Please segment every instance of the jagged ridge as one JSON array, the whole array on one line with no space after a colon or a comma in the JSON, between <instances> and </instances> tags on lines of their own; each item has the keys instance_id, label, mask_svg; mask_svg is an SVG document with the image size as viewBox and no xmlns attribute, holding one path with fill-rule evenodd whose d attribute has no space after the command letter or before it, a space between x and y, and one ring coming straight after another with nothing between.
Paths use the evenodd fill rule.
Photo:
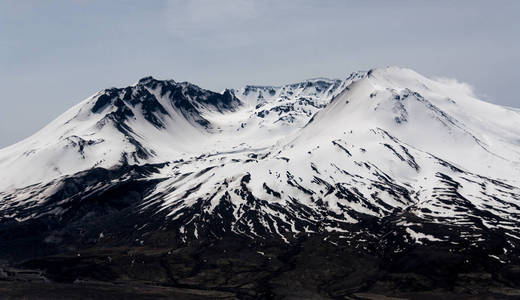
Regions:
<instances>
[{"instance_id":1,"label":"jagged ridge","mask_svg":"<svg viewBox=\"0 0 520 300\"><path fill-rule=\"evenodd\" d=\"M101 162L93 160L61 174L53 174L45 181L25 188L20 184L2 191L2 223L11 228L41 222L49 228L41 233L40 242L55 247L48 237L76 230L79 224L96 224L87 230L89 238L111 230L85 219L84 215L93 212L91 201L109 199L104 210L96 207L94 215L104 217L115 213L134 229L132 238L142 239L150 232L166 229L176 232L175 241L183 243L202 238L234 235L254 239L279 239L291 244L303 234L330 234L332 243L356 244L367 251L380 251L379 247L371 248L359 241L379 241L385 252L398 252L417 244L433 244L486 253L501 263L515 260L519 242L520 192L518 185L518 144L520 117L516 111L481 102L457 84L430 80L406 69L389 68L354 74L343 80L316 80L280 87L248 87L216 94L189 84L143 78L133 87L106 90L88 99L58 119L50 128L68 125L53 138L41 133L0 153L2 163L12 168L41 159L47 148L38 148L41 137L46 137L52 151L70 146L70 160L58 159L47 166L59 165L60 170L70 162L103 157ZM91 177L110 166L118 176L99 175L98 180ZM110 144L115 154L101 154ZM26 153L13 159L4 153ZM135 187L130 196L123 190L130 185ZM393 234L384 231L390 226Z\"/></svg>"}]
</instances>

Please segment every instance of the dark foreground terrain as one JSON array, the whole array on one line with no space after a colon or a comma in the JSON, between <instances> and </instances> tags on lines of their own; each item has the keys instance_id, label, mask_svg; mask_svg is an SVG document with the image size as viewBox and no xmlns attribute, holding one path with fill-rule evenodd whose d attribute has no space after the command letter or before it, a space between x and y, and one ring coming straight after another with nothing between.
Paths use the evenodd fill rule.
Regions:
<instances>
[{"instance_id":1,"label":"dark foreground terrain","mask_svg":"<svg viewBox=\"0 0 520 300\"><path fill-rule=\"evenodd\" d=\"M50 209L46 206L29 207L23 213L39 215L19 222L9 218L0 220L0 275L0 299L272 299L520 299L520 262L516 244L503 231L479 230L481 240L457 238L464 235L477 236L470 226L454 226L425 222L406 211L398 210L382 219L365 217L361 222L351 225L343 232L286 233L282 236L252 238L231 233L225 219L213 221L209 219L206 231L198 230L198 239L184 239L178 230L192 215L169 223L165 222L167 211L158 212L155 208L139 209L140 200L150 181L140 181L138 185L126 183L85 197L81 195L68 198L75 190L61 190L46 204L50 207L56 203L70 207L67 214L59 216L44 213ZM445 241L411 240L402 227L398 226L399 222L420 223L422 232L448 237ZM213 215L220 216L230 212L224 207ZM258 233L262 227L253 227Z\"/></svg>"},{"instance_id":2,"label":"dark foreground terrain","mask_svg":"<svg viewBox=\"0 0 520 300\"><path fill-rule=\"evenodd\" d=\"M419 219L408 211L398 209L384 218L364 216L359 223L348 225L343 232L328 232L320 222L309 228L313 233L286 233L276 236L266 235L256 238L231 233L231 209L220 205L212 215L198 224L197 238L187 239L179 229L205 209L199 208L186 212L185 217L166 223L168 211L152 207L144 209L140 206L145 193L155 181L131 181L115 183L108 177L109 188L94 192L86 186L65 185L42 205L18 208L20 219L6 217L0 220L0 288L0 299L279 299L520 299L520 263L517 240L508 238L507 232L488 229L484 226L459 226L434 223ZM420 224L420 232L445 237L444 241L414 240L405 231L408 227L399 226L402 222ZM56 208L67 208L66 213L58 215L50 214ZM94 172L91 181L98 185L100 175ZM254 208L248 216L252 220L259 220ZM249 229L261 233L262 227L257 224ZM461 198L455 194L453 202Z\"/></svg>"},{"instance_id":3,"label":"dark foreground terrain","mask_svg":"<svg viewBox=\"0 0 520 300\"><path fill-rule=\"evenodd\" d=\"M104 248L93 247L79 251L27 260L14 265L4 265L0 272L0 294L3 299L345 299L520 299L520 266L495 263L477 253L456 252L431 246L411 248L390 258L380 255L368 254L352 247L337 245L318 236L301 236L290 246L279 241L256 243L235 237L193 242L175 249L160 247L168 233L164 232L148 239L148 245Z\"/></svg>"},{"instance_id":4,"label":"dark foreground terrain","mask_svg":"<svg viewBox=\"0 0 520 300\"><path fill-rule=\"evenodd\" d=\"M4 199L12 204L3 210L5 216L0 219L0 275L0 299L296 299L520 299L520 243L510 232L498 227L488 228L482 220L490 220L493 216L468 204L455 188L438 190L449 202L469 206L470 224L441 223L420 218L408 210L395 209L382 218L366 215L357 215L358 223L345 224L335 232L327 231L324 215L314 214L303 206L293 207L309 220L295 224L308 232L294 233L285 228L283 234L269 234L276 231L275 223L261 224L262 215L258 205L267 201L253 198L246 184L247 176L241 179L243 184L235 192L248 201L247 212L241 221L249 220L238 235L233 229L233 205L224 199L209 215L203 206L188 207L180 218L173 219L167 215L169 211L144 203L145 195L158 183L157 179L143 180L142 176L154 171L156 166L128 167L116 170L95 169L72 178L65 178L62 186L41 203L32 200L16 202L7 195ZM428 238L415 238L406 231L413 229L426 235L444 237L440 240ZM27 188L28 195L43 194L36 186ZM280 211L273 211L271 219L282 219ZM250 231L262 234L255 237L249 236ZM209 205L207 201L198 201L200 205ZM186 226L196 219L195 225Z\"/></svg>"}]
</instances>

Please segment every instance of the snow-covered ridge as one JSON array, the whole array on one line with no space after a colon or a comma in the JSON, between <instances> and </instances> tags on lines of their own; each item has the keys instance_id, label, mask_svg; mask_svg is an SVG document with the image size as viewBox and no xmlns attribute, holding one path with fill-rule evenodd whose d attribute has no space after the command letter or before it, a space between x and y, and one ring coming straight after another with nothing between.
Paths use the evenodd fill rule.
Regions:
<instances>
[{"instance_id":1,"label":"snow-covered ridge","mask_svg":"<svg viewBox=\"0 0 520 300\"><path fill-rule=\"evenodd\" d=\"M136 85L123 88L112 88L103 90L88 98L66 112L34 135L12 146L0 150L0 160L3 170L11 170L0 174L2 188L12 185L16 186L32 184L41 181L48 181L63 175L69 175L79 171L95 167L111 167L119 163L143 163L150 160L162 160L159 149L164 149L168 155L174 155L189 146L187 140L201 138L211 129L211 125L201 114L205 112L215 112L221 114L234 111L241 105L240 101L228 90L221 94L202 89L189 83L177 83L173 81L160 81L148 77L140 80ZM24 172L29 166L34 170L30 175Z\"/></svg>"},{"instance_id":2,"label":"snow-covered ridge","mask_svg":"<svg viewBox=\"0 0 520 300\"><path fill-rule=\"evenodd\" d=\"M275 236L290 242L291 237L302 232L341 232L346 239L354 238L365 219L394 216L410 242L424 243L451 240L450 234L472 241L484 238L488 229L504 231L520 241L520 115L518 111L478 100L463 86L455 82L429 79L411 70L392 67L355 73L342 80L317 79L278 87L250 86L217 94L190 84L144 78L132 87L104 90L72 108L32 137L0 151L0 205L5 218L15 216L20 220L51 214L63 215L68 209L62 204L74 198L50 201L63 187L64 178L80 178L95 166L120 170L121 166L159 164L137 177L154 182L154 187L139 200L139 210L164 213L168 224L176 225L183 239L197 238L202 234L217 235L230 232L251 237ZM82 187L92 193L99 192L113 184L137 176L133 175ZM439 235L426 223L456 226L457 230ZM25 172L30 166L35 171L30 174Z\"/></svg>"},{"instance_id":3,"label":"snow-covered ridge","mask_svg":"<svg viewBox=\"0 0 520 300\"><path fill-rule=\"evenodd\" d=\"M167 161L185 154L200 151L220 151L220 144L228 144L227 139L236 140L251 135L260 142L250 146L263 147L272 143L273 131L281 136L304 125L313 114L323 107L352 80L312 80L280 87L254 87L255 92L248 94L249 86L239 90L226 90L221 94L209 91L187 82L176 82L172 80L158 80L146 76L130 87L104 89L70 109L37 133L21 142L0 150L0 163L4 170L13 171L0 173L0 188L19 187L39 182L46 182L63 175L68 175L94 167L111 167L120 163L134 164ZM24 170L29 166L34 166L35 172L27 175ZM274 89L279 92L271 95L264 91ZM234 145L222 150L227 151L233 149ZM244 134L236 137L236 130Z\"/></svg>"},{"instance_id":4,"label":"snow-covered ridge","mask_svg":"<svg viewBox=\"0 0 520 300\"><path fill-rule=\"evenodd\" d=\"M221 94L208 91L186 82L162 81L147 77L141 79L133 86L103 90L70 109L36 134L17 144L0 150L0 167L7 172L0 173L1 187L14 186L18 187L52 179L96 166L109 167L121 162L134 163L161 162L190 153L209 151L229 151L241 143L256 148L268 147L291 137L301 139L305 132L323 131L343 131L358 128L382 128L408 143L468 169L505 180L515 180L519 170L520 120L518 111L484 102L474 98L465 87L449 81L428 79L410 70L391 67L350 74L345 80L318 78L281 86L247 86L240 89L226 90ZM28 166L36 166L34 174L19 173ZM309 129L300 130L320 111ZM222 144L228 144L227 149L222 149Z\"/></svg>"}]
</instances>

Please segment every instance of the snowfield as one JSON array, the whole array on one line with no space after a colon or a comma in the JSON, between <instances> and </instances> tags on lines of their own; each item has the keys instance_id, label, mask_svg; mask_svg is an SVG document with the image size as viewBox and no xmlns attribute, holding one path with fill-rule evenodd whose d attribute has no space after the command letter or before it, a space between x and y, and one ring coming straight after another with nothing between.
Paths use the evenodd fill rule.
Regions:
<instances>
[{"instance_id":1,"label":"snowfield","mask_svg":"<svg viewBox=\"0 0 520 300\"><path fill-rule=\"evenodd\" d=\"M252 86L215 93L185 82L159 81L147 76L131 87L103 90L73 107L34 135L0 151L0 218L15 218L19 222L48 215L59 216L67 214L73 197L56 198L68 180L95 168L118 169L127 166L155 166L153 171L138 174L139 180L156 180L156 184L141 199L138 209L164 215L165 223L176 225L183 240L196 239L203 234L217 235L229 232L254 238L269 236L280 238L287 242L302 232L337 232L349 241L360 232L358 227L368 217L382 218L401 212L396 222L410 243L433 243L454 240L452 236L476 243L491 229L507 233L509 250L515 248L520 238L520 112L516 109L490 104L477 99L466 85L453 81L427 78L409 69L390 67L354 73L342 80L316 79L283 86ZM88 182L80 192L84 196L138 175L128 173L110 181ZM456 227L450 232L431 230L429 223Z\"/></svg>"}]
</instances>

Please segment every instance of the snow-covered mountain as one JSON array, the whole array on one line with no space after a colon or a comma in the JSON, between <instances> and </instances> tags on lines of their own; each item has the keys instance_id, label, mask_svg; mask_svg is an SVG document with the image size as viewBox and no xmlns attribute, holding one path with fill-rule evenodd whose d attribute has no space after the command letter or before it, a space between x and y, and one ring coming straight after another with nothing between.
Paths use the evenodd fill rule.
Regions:
<instances>
[{"instance_id":1,"label":"snow-covered mountain","mask_svg":"<svg viewBox=\"0 0 520 300\"><path fill-rule=\"evenodd\" d=\"M44 223L47 228L38 230L40 243L53 246L71 240L70 232L80 228L85 234L82 239L116 234L122 225L107 228L105 217L116 214L131 231L131 238L143 241L150 232L168 229L176 232L174 239L182 243L208 236L217 237L230 234L257 239L280 239L289 244L303 234L330 234L330 243L349 243L370 250L368 245L387 247L396 253L413 244L463 244L465 248L487 249L485 253L500 262L516 259L520 240L520 111L477 100L466 85L451 81L426 78L411 70L392 67L354 73L341 80L315 79L283 86L252 86L215 93L190 84L144 78L133 86L103 90L73 107L34 135L14 145L0 150L0 225L10 229Z\"/></svg>"}]
</instances>

